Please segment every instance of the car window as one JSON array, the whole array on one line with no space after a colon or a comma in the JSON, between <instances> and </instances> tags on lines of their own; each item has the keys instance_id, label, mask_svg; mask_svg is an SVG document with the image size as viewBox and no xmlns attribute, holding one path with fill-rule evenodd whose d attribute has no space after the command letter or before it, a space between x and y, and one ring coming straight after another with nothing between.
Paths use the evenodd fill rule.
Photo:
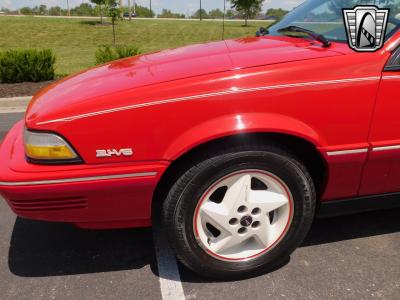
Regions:
<instances>
[{"instance_id":1,"label":"car window","mask_svg":"<svg viewBox=\"0 0 400 300\"><path fill-rule=\"evenodd\" d=\"M278 29L293 25L302 27L324 35L329 39L333 41L346 41L347 39L344 23L342 9L347 8L352 8L358 5L375 5L381 8L390 8L390 13L386 35L386 39L400 28L400 0L309 0L304 3L286 15L286 17L276 24L270 27L269 31L271 35L280 35Z\"/></svg>"},{"instance_id":2,"label":"car window","mask_svg":"<svg viewBox=\"0 0 400 300\"><path fill-rule=\"evenodd\" d=\"M385 69L388 70L400 70L400 47L398 47L398 48L392 55Z\"/></svg>"},{"instance_id":3,"label":"car window","mask_svg":"<svg viewBox=\"0 0 400 300\"><path fill-rule=\"evenodd\" d=\"M393 63L398 66L400 66L400 46L399 48L395 54L394 56Z\"/></svg>"}]
</instances>

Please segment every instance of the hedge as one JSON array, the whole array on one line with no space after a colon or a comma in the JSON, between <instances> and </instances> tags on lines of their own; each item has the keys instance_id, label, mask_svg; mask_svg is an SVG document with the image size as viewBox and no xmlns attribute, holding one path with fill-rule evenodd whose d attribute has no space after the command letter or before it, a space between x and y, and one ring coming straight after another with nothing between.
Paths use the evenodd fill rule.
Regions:
<instances>
[{"instance_id":1,"label":"hedge","mask_svg":"<svg viewBox=\"0 0 400 300\"><path fill-rule=\"evenodd\" d=\"M56 59L52 51L48 49L39 50L37 49L25 49L23 50L11 50L0 52L0 81L4 83L34 82L53 80L55 76L55 69L54 67Z\"/></svg>"},{"instance_id":2,"label":"hedge","mask_svg":"<svg viewBox=\"0 0 400 300\"><path fill-rule=\"evenodd\" d=\"M109 62L115 60L127 57L129 57L137 55L141 53L141 51L138 47L132 46L100 46L96 51L95 56L96 60L96 64L101 64Z\"/></svg>"}]
</instances>

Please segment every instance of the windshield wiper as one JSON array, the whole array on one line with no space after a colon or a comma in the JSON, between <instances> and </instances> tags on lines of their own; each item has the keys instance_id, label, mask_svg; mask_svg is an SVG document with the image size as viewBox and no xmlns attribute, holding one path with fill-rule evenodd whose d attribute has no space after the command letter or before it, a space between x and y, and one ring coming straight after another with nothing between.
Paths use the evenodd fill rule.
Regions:
<instances>
[{"instance_id":1,"label":"windshield wiper","mask_svg":"<svg viewBox=\"0 0 400 300\"><path fill-rule=\"evenodd\" d=\"M295 32L304 33L311 37L312 38L320 42L323 46L324 47L329 47L331 44L331 42L326 39L322 34L319 34L313 31L297 26L287 26L289 27L285 27L278 30L278 32L282 33L283 32Z\"/></svg>"}]
</instances>

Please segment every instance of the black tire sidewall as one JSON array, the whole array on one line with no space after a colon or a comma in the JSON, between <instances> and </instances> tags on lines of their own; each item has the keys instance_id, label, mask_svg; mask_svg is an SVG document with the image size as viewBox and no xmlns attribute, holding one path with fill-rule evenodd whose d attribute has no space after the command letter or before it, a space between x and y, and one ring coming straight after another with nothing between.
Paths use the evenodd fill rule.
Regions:
<instances>
[{"instance_id":1,"label":"black tire sidewall","mask_svg":"<svg viewBox=\"0 0 400 300\"><path fill-rule=\"evenodd\" d=\"M172 213L172 227L168 231L173 244L179 258L189 267L194 270L214 277L229 276L235 277L240 276L247 276L257 272L270 270L278 265L291 254L304 238L309 229L314 216L315 204L315 194L313 197L313 187L305 169L296 161L288 157L273 152L259 151L244 151L244 152L225 154L207 160L194 169L189 171L181 177L180 188L176 189L171 199L175 199L175 204ZM206 252L196 238L193 228L193 220L196 208L203 194L216 182L223 177L236 172L248 169L266 171L276 176L284 182L289 189L293 199L293 214L291 224L284 237L271 249L258 257L245 261L225 261L217 259Z\"/></svg>"}]
</instances>

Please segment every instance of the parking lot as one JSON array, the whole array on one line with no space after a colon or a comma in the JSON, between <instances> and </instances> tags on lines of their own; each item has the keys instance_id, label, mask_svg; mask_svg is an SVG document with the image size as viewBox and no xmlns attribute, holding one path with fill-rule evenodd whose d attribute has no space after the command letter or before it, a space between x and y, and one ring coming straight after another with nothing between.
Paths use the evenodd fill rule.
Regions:
<instances>
[{"instance_id":1,"label":"parking lot","mask_svg":"<svg viewBox=\"0 0 400 300\"><path fill-rule=\"evenodd\" d=\"M154 244L152 229L135 229L100 231L81 230L69 225L33 221L17 218L0 198L0 299L163 299L172 298L180 293L169 290L167 286L182 287L185 299L376 299L400 299L400 209L326 219L316 220L309 235L301 247L277 271L247 280L228 282L214 282L198 276L178 264L179 273L174 272L174 262L164 250L157 238ZM0 114L0 141L13 123L22 118L22 114ZM161 262L164 270L157 269Z\"/></svg>"}]
</instances>

